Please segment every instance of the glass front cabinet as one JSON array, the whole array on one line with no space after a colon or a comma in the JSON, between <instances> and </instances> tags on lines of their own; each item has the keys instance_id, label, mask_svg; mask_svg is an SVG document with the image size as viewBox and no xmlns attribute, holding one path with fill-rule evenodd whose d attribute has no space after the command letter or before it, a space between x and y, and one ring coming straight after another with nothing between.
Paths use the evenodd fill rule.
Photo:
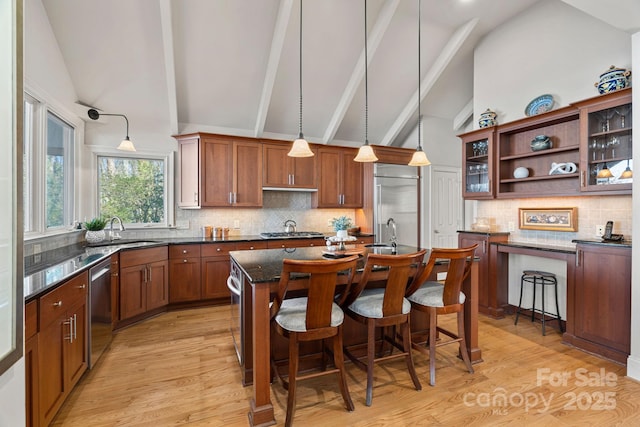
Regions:
<instances>
[{"instance_id":1,"label":"glass front cabinet","mask_svg":"<svg viewBox=\"0 0 640 427\"><path fill-rule=\"evenodd\" d=\"M581 151L581 192L606 192L610 194L631 194L633 175L632 150L632 96L630 88L617 91L584 101L576 104L580 110L581 131L580 135Z\"/></svg>"},{"instance_id":2,"label":"glass front cabinet","mask_svg":"<svg viewBox=\"0 0 640 427\"><path fill-rule=\"evenodd\" d=\"M494 127L484 128L460 135L463 144L462 151L463 198L467 199L490 199L494 197L494 155L495 125Z\"/></svg>"}]
</instances>

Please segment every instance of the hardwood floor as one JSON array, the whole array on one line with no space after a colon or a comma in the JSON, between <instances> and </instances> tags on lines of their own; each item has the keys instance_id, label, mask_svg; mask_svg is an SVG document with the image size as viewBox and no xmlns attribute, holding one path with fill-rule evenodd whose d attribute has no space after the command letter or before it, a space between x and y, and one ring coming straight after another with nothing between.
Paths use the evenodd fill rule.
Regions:
<instances>
[{"instance_id":1,"label":"hardwood floor","mask_svg":"<svg viewBox=\"0 0 640 427\"><path fill-rule=\"evenodd\" d=\"M366 374L347 362L348 384L356 409L350 413L346 411L336 380L330 376L302 382L298 386L295 424L306 426L403 426L416 425L449 426L520 425L549 426L603 425L638 426L637 415L640 410L640 383L625 377L626 368L561 344L559 331L550 330L542 337L539 324L523 321L514 327L512 315L498 321L480 315L479 334L484 362L474 365L475 374L468 374L462 361L456 357L457 345L439 347L437 355L437 383L435 387L428 386L428 360L416 351L414 359L423 390L415 391L403 360L393 361L375 366L374 402L371 407L365 407ZM246 426L251 388L242 388L234 349L228 329L229 307L212 307L170 312L118 332L111 345L93 370L87 373L67 400L51 425L58 426L164 426L178 424L198 426ZM272 399L278 425L285 423L286 391L277 383L272 386Z\"/></svg>"}]
</instances>

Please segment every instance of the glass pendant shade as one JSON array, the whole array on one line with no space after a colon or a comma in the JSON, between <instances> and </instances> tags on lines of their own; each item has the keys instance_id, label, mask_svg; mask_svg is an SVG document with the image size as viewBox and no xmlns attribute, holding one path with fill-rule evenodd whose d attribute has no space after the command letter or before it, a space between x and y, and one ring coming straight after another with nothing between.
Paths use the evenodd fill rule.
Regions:
<instances>
[{"instance_id":1,"label":"glass pendant shade","mask_svg":"<svg viewBox=\"0 0 640 427\"><path fill-rule=\"evenodd\" d=\"M120 144L117 148L119 150L133 152L137 151L136 150L132 142L129 138L128 136L122 140Z\"/></svg>"},{"instance_id":2,"label":"glass pendant shade","mask_svg":"<svg viewBox=\"0 0 640 427\"><path fill-rule=\"evenodd\" d=\"M428 166L432 163L428 160L426 153L420 148L422 147L418 147L418 149L414 152L410 161L408 164L410 166Z\"/></svg>"},{"instance_id":3,"label":"glass pendant shade","mask_svg":"<svg viewBox=\"0 0 640 427\"><path fill-rule=\"evenodd\" d=\"M603 169L600 170L597 175L597 178L609 178L613 177L613 176L607 165L605 164L603 168Z\"/></svg>"},{"instance_id":4,"label":"glass pendant shade","mask_svg":"<svg viewBox=\"0 0 640 427\"><path fill-rule=\"evenodd\" d=\"M627 166L626 168L620 176L620 179L626 179L631 178L633 177L633 173L629 165L629 160L627 160Z\"/></svg>"},{"instance_id":5,"label":"glass pendant shade","mask_svg":"<svg viewBox=\"0 0 640 427\"><path fill-rule=\"evenodd\" d=\"M291 149L288 153L288 157L310 157L315 156L313 152L310 148L308 143L301 134L300 137L293 142Z\"/></svg>"},{"instance_id":6,"label":"glass pendant shade","mask_svg":"<svg viewBox=\"0 0 640 427\"><path fill-rule=\"evenodd\" d=\"M379 161L373 150L373 148L367 144L360 147L358 151L357 155L354 159L354 161L361 162L374 162Z\"/></svg>"}]
</instances>

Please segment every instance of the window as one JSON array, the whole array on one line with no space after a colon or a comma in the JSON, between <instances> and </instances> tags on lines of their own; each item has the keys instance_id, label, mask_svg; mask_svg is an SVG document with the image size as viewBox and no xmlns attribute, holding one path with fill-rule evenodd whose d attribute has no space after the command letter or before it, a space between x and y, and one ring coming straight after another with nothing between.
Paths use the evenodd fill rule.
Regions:
<instances>
[{"instance_id":1,"label":"window","mask_svg":"<svg viewBox=\"0 0 640 427\"><path fill-rule=\"evenodd\" d=\"M48 108L46 104L25 93L24 100L24 136L23 173L24 233L41 234L51 231L65 231L74 221L74 160L75 128Z\"/></svg>"},{"instance_id":2,"label":"window","mask_svg":"<svg viewBox=\"0 0 640 427\"><path fill-rule=\"evenodd\" d=\"M172 221L170 203L168 178L171 167L170 157L152 156L138 157L97 154L98 190L98 216L109 218L117 216L130 227L159 226L170 226Z\"/></svg>"}]
</instances>

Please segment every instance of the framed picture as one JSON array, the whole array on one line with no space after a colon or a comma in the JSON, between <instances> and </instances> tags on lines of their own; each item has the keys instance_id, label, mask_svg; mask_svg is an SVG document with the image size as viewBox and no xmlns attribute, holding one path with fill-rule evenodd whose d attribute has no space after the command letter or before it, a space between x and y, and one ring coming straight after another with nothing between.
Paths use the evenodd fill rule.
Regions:
<instances>
[{"instance_id":1,"label":"framed picture","mask_svg":"<svg viewBox=\"0 0 640 427\"><path fill-rule=\"evenodd\" d=\"M541 230L556 231L563 231L572 232L577 231L577 207L562 207L560 208L519 208L519 229Z\"/></svg>"}]
</instances>

